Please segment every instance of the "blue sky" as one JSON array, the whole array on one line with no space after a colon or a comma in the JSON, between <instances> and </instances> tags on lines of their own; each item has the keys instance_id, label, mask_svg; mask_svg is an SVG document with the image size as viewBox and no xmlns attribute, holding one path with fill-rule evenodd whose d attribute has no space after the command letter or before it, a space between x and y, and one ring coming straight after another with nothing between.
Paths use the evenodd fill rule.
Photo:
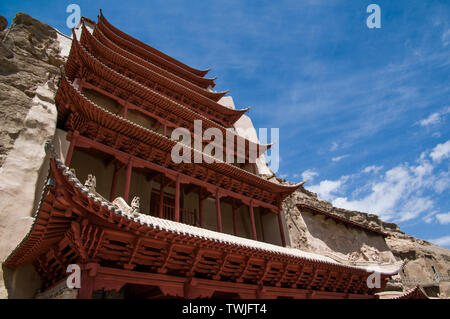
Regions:
<instances>
[{"instance_id":1,"label":"blue sky","mask_svg":"<svg viewBox=\"0 0 450 319\"><path fill-rule=\"evenodd\" d=\"M194 67L212 69L209 76L218 76L216 90L229 90L238 108L251 107L250 115L256 127L279 128L281 161L278 175L295 182L307 179L306 187L337 206L378 214L385 220L398 223L406 233L450 247L450 205L449 196L450 174L450 1L321 0L289 1L186 1L159 0L155 1L2 1L0 11L10 22L17 11L23 11L67 34L65 9L69 3L79 3L83 15L96 20L99 7L113 24L133 36ZM381 7L381 29L368 29L365 23L367 17L366 8L372 2Z\"/></svg>"}]
</instances>

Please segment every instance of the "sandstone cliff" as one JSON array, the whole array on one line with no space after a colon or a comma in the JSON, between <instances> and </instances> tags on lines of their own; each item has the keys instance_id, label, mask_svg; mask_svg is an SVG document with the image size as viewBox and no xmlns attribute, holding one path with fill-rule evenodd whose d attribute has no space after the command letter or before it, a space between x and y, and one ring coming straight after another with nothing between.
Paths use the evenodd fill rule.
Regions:
<instances>
[{"instance_id":1,"label":"sandstone cliff","mask_svg":"<svg viewBox=\"0 0 450 319\"><path fill-rule=\"evenodd\" d=\"M18 13L9 28L0 32L0 140L0 200L2 204L0 210L0 260L4 260L28 232L32 222L32 214L37 191L38 197L40 192L37 188L38 178L45 158L44 142L54 135L56 124L56 108L53 100L58 84L60 71L58 67L64 62L61 52L60 35L51 27L23 13ZM0 280L0 298L6 298L6 293L2 280ZM0 278L3 278L2 270L0 270ZM4 26L6 19L1 19Z\"/></svg>"}]
</instances>

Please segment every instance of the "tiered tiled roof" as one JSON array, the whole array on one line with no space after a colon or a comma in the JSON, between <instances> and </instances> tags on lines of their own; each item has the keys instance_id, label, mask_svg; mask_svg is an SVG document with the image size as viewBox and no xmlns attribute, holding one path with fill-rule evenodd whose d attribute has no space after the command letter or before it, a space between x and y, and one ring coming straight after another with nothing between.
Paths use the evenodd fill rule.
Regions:
<instances>
[{"instance_id":1,"label":"tiered tiled roof","mask_svg":"<svg viewBox=\"0 0 450 319\"><path fill-rule=\"evenodd\" d=\"M81 130L80 134L89 136L90 138L97 139L101 136L101 143L114 142L117 148L117 134L121 134L124 139L123 143L128 147L133 144L133 154L151 162L160 162L161 165L171 167L175 170L187 170L186 173L194 177L198 176L200 180L209 181L216 185L222 185L226 188L249 196L255 199L275 205L278 201L283 199L297 189L301 184L289 185L283 185L271 182L251 173L217 159L211 158L208 154L202 153L203 158L208 157L212 163L203 162L198 164L194 162L193 157L198 151L188 146L185 146L191 150L192 164L176 164L166 160L168 156L170 160L172 148L178 143L156 132L143 127L114 114L92 102L74 87L63 73L58 93L55 99L58 109L58 115L61 120L67 118L70 128ZM70 113L81 114L82 118L73 118L68 117ZM203 167L203 170L212 170L213 174L206 173L196 166Z\"/></svg>"},{"instance_id":2,"label":"tiered tiled roof","mask_svg":"<svg viewBox=\"0 0 450 319\"><path fill-rule=\"evenodd\" d=\"M135 43L135 39L127 35L111 25L101 13L97 26L102 32L105 35L111 40L122 47L146 60L163 68L201 87L206 88L215 86L214 79L209 79L192 73L192 69L188 70L185 66L180 66L180 62L176 63L172 58L168 59L166 55L163 57L161 52L155 52L155 49L148 46L139 41L139 45Z\"/></svg>"},{"instance_id":3,"label":"tiered tiled roof","mask_svg":"<svg viewBox=\"0 0 450 319\"><path fill-rule=\"evenodd\" d=\"M157 72L160 77L170 79L180 84L185 88L190 88L186 92L194 91L199 94L203 95L216 102L230 91L219 92L213 91L206 89L200 87L150 62L136 55L132 52L127 51L116 44L108 38L101 32L99 28L95 28L93 31L93 37L101 43L104 50L110 49L119 54L141 65L150 70ZM84 22L82 26L84 29Z\"/></svg>"},{"instance_id":4,"label":"tiered tiled roof","mask_svg":"<svg viewBox=\"0 0 450 319\"><path fill-rule=\"evenodd\" d=\"M192 133L194 130L194 120L202 120L202 126L204 129L213 128L219 128L224 137L228 134L234 138L234 145L237 145L237 141L238 135L231 130L224 127L218 124L206 117L193 111L193 110L153 89L138 82L131 78L121 74L97 59L97 57L93 55L83 46L79 44L74 33L71 53L66 64L66 73L69 79L73 80L77 77L82 77L87 81L91 80L96 86L115 98L121 99L124 103L127 101L135 104L140 107L144 112L149 111L151 115L158 116L181 127L188 128ZM263 145L254 143L245 138L245 158L248 162L250 149L258 149L260 154L266 151L272 145ZM88 37L89 32L83 32L83 37ZM108 59L103 61L108 64ZM103 84L104 80L108 83Z\"/></svg>"}]
</instances>

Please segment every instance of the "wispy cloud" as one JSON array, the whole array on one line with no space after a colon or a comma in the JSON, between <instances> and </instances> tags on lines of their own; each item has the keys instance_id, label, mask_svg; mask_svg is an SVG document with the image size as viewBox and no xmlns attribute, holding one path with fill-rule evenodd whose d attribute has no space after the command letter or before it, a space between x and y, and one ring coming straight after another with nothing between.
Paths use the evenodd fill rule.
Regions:
<instances>
[{"instance_id":1,"label":"wispy cloud","mask_svg":"<svg viewBox=\"0 0 450 319\"><path fill-rule=\"evenodd\" d=\"M350 176L346 175L336 180L325 180L308 188L312 191L318 193L319 197L330 201L335 206L353 210L375 213L386 220L400 222L414 219L433 208L435 203L431 193L425 193L425 191L438 193L440 189L436 189L436 183L448 183L445 179L448 175L445 171L435 172L438 160L442 160L449 152L444 150L440 143L430 152L423 152L415 164L403 163L388 170L380 177L376 176L368 180L361 178L353 193L359 195L353 198L343 195L347 193L349 189L347 182L361 176L357 173ZM362 170L365 172L380 171L382 167L370 166ZM441 223L447 221L447 214L439 214L435 216ZM423 219L427 222L431 222L433 214L429 214Z\"/></svg>"},{"instance_id":2,"label":"wispy cloud","mask_svg":"<svg viewBox=\"0 0 450 319\"><path fill-rule=\"evenodd\" d=\"M439 222L441 224L449 224L450 222L450 212L442 214L438 214L437 213L436 218Z\"/></svg>"},{"instance_id":3,"label":"wispy cloud","mask_svg":"<svg viewBox=\"0 0 450 319\"><path fill-rule=\"evenodd\" d=\"M377 173L384 168L382 167L384 166L379 166L371 165L373 166L368 166L363 169L363 172L366 173Z\"/></svg>"},{"instance_id":4,"label":"wispy cloud","mask_svg":"<svg viewBox=\"0 0 450 319\"><path fill-rule=\"evenodd\" d=\"M425 223L429 224L433 222L434 218L433 218L436 213L438 212L432 212L428 214L423 217L422 219Z\"/></svg>"},{"instance_id":5,"label":"wispy cloud","mask_svg":"<svg viewBox=\"0 0 450 319\"><path fill-rule=\"evenodd\" d=\"M327 180L321 181L319 184L308 187L309 190L318 194L319 198L328 200L332 199L336 197L336 194L344 183L345 183L348 178L347 176L344 176L340 179L335 181Z\"/></svg>"},{"instance_id":6,"label":"wispy cloud","mask_svg":"<svg viewBox=\"0 0 450 319\"><path fill-rule=\"evenodd\" d=\"M311 182L313 181L315 177L319 175L319 173L311 169L308 169L302 173L302 177L304 181L305 180L309 182Z\"/></svg>"},{"instance_id":7,"label":"wispy cloud","mask_svg":"<svg viewBox=\"0 0 450 319\"><path fill-rule=\"evenodd\" d=\"M345 154L345 155L334 157L332 159L333 162L338 162L350 156L349 154Z\"/></svg>"},{"instance_id":8,"label":"wispy cloud","mask_svg":"<svg viewBox=\"0 0 450 319\"><path fill-rule=\"evenodd\" d=\"M450 107L448 107L443 110L431 114L426 118L418 122L422 126L428 126L438 124L442 122L443 118L446 114L450 113Z\"/></svg>"},{"instance_id":9,"label":"wispy cloud","mask_svg":"<svg viewBox=\"0 0 450 319\"><path fill-rule=\"evenodd\" d=\"M332 147L331 145L330 151L333 152L337 150L339 145L337 142L332 142Z\"/></svg>"},{"instance_id":10,"label":"wispy cloud","mask_svg":"<svg viewBox=\"0 0 450 319\"><path fill-rule=\"evenodd\" d=\"M442 43L444 47L448 46L450 43L450 29L447 29L447 30L443 32L441 39Z\"/></svg>"},{"instance_id":11,"label":"wispy cloud","mask_svg":"<svg viewBox=\"0 0 450 319\"><path fill-rule=\"evenodd\" d=\"M444 246L450 246L450 234L449 236L445 236L433 239L429 239L428 241L432 242L437 245Z\"/></svg>"},{"instance_id":12,"label":"wispy cloud","mask_svg":"<svg viewBox=\"0 0 450 319\"><path fill-rule=\"evenodd\" d=\"M448 141L442 144L438 144L433 150L430 154L430 157L435 161L439 163L440 162L444 159L448 158L450 155L450 140L448 140Z\"/></svg>"}]
</instances>

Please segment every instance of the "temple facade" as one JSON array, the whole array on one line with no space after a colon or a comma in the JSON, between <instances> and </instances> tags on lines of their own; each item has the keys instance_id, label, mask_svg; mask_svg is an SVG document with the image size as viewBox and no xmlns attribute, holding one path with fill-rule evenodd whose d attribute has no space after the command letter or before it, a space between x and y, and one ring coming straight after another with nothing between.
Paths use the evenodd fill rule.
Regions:
<instances>
[{"instance_id":1,"label":"temple facade","mask_svg":"<svg viewBox=\"0 0 450 319\"><path fill-rule=\"evenodd\" d=\"M29 233L3 264L13 270L30 264L39 276L38 284L41 297L67 296L81 298L107 298L111 296L129 298L379 298L375 293L384 287L388 278L399 271L398 264L380 265L375 269L363 265L357 266L345 264L327 256L310 253L288 247L286 225L281 209L282 201L302 184L287 185L269 181L260 175L260 169L254 160L252 150L260 157L271 147L238 135L233 126L249 109L235 109L223 102L227 93L214 91L214 79L206 77L209 70L195 69L139 41L116 28L100 13L97 23L83 17L79 28L74 30L71 51L65 66L61 68L61 79L55 99L58 112L58 129L53 142L47 144L49 173L42 185L43 193L35 214L35 221ZM192 140L199 141L195 146L185 145L190 161L178 163L173 161L172 150L181 142L173 138L172 132L181 126ZM70 290L67 286L69 265L79 265L81 272L81 286ZM205 138L203 132L212 128L227 138L217 145ZM233 146L226 151L227 161L206 151L212 146L224 151L226 142ZM375 272L381 286L372 288L366 281ZM202 121L202 131L195 130L196 121Z\"/></svg>"}]
</instances>

